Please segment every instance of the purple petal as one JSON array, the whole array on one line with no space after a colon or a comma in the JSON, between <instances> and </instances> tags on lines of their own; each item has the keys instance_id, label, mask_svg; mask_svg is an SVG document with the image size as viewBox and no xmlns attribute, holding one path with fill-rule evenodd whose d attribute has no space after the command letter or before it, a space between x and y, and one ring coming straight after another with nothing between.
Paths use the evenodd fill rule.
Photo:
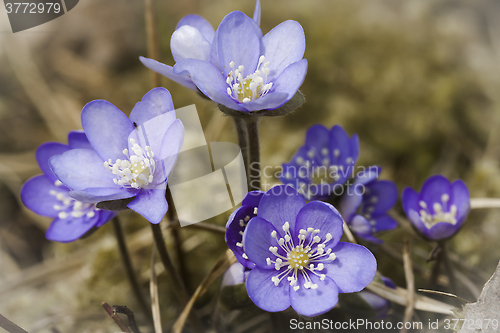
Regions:
<instances>
[{"instance_id":1,"label":"purple petal","mask_svg":"<svg viewBox=\"0 0 500 333\"><path fill-rule=\"evenodd\" d=\"M92 188L88 188L76 191L74 190L69 192L70 196L79 201L86 203L97 203L103 201L116 200L130 198L136 195L140 191L136 189L118 188L112 188L94 187Z\"/></svg>"},{"instance_id":2,"label":"purple petal","mask_svg":"<svg viewBox=\"0 0 500 333\"><path fill-rule=\"evenodd\" d=\"M115 163L115 160L124 158L123 150L128 147L128 138L130 134L134 129L134 126L127 116L111 103L103 100L97 100L89 103L83 108L81 117L83 128L91 145L104 162L110 159Z\"/></svg>"},{"instance_id":3,"label":"purple petal","mask_svg":"<svg viewBox=\"0 0 500 333\"><path fill-rule=\"evenodd\" d=\"M99 187L120 188L113 181L114 176L111 171L106 169L102 160L95 151L86 149L74 149L68 151L61 155L57 155L50 158L49 163L52 170L59 180L68 187L74 190L80 190L91 187Z\"/></svg>"},{"instance_id":4,"label":"purple petal","mask_svg":"<svg viewBox=\"0 0 500 333\"><path fill-rule=\"evenodd\" d=\"M350 188L348 193L343 196L342 197L339 208L344 219L348 224L357 212L358 208L361 204L363 197L358 191L354 191L354 188Z\"/></svg>"},{"instance_id":5,"label":"purple petal","mask_svg":"<svg viewBox=\"0 0 500 333\"><path fill-rule=\"evenodd\" d=\"M142 189L133 201L126 206L133 210L141 215L145 218L150 222L154 224L158 224L162 219L166 213L168 209L168 205L165 196L165 188L161 189Z\"/></svg>"},{"instance_id":6,"label":"purple petal","mask_svg":"<svg viewBox=\"0 0 500 333\"><path fill-rule=\"evenodd\" d=\"M248 192L242 202L242 206L258 207L259 203L260 203L261 199L265 193L266 192L260 191L251 191L249 192Z\"/></svg>"},{"instance_id":7,"label":"purple petal","mask_svg":"<svg viewBox=\"0 0 500 333\"><path fill-rule=\"evenodd\" d=\"M207 20L202 17L198 15L191 14L186 16L181 19L177 25L176 30L185 25L187 25L196 28L205 38L208 42L212 43L214 36L215 31L212 26Z\"/></svg>"},{"instance_id":8,"label":"purple petal","mask_svg":"<svg viewBox=\"0 0 500 333\"><path fill-rule=\"evenodd\" d=\"M185 59L192 58L206 61L210 61L211 43L212 40L207 40L198 29L188 25L184 25L175 31L172 35L170 44L173 57L176 62Z\"/></svg>"},{"instance_id":9,"label":"purple petal","mask_svg":"<svg viewBox=\"0 0 500 333\"><path fill-rule=\"evenodd\" d=\"M375 258L371 252L365 247L355 244L340 242L337 246L332 249L336 256L336 258L333 262L325 264L325 267L327 271L325 274L334 280L339 289L339 292L343 293L356 292L361 290L371 283L375 275L377 267L377 263Z\"/></svg>"},{"instance_id":10,"label":"purple petal","mask_svg":"<svg viewBox=\"0 0 500 333\"><path fill-rule=\"evenodd\" d=\"M458 224L454 225L450 223L444 222L438 222L433 226L429 229L425 229L422 234L429 239L434 240L440 240L448 238L458 231L461 226L461 225Z\"/></svg>"},{"instance_id":11,"label":"purple petal","mask_svg":"<svg viewBox=\"0 0 500 333\"><path fill-rule=\"evenodd\" d=\"M434 213L433 204L436 203L442 203L441 198L442 194L446 194L450 195L452 192L451 185L447 178L441 175L436 175L427 179L423 185L420 194L419 199L426 202L427 206L432 213Z\"/></svg>"},{"instance_id":12,"label":"purple petal","mask_svg":"<svg viewBox=\"0 0 500 333\"><path fill-rule=\"evenodd\" d=\"M386 180L380 180L382 181L377 181L370 184L366 187L371 191L365 195L367 198L368 204L374 209L370 212L374 216L376 216L384 213L395 205L398 199L398 191L396 185L392 181ZM377 198L375 203L371 203L371 198Z\"/></svg>"},{"instance_id":13,"label":"purple petal","mask_svg":"<svg viewBox=\"0 0 500 333\"><path fill-rule=\"evenodd\" d=\"M247 206L242 206L235 210L231 216L226 227L225 238L228 246L233 252L239 262L246 267L252 269L256 265L248 259L243 258L244 251L242 247L235 245L238 243L243 243L243 237L240 233L246 229L245 225L240 225L240 220L243 220L246 216L250 217L250 218L254 216L253 211L253 207Z\"/></svg>"},{"instance_id":14,"label":"purple petal","mask_svg":"<svg viewBox=\"0 0 500 333\"><path fill-rule=\"evenodd\" d=\"M253 20L260 26L261 18L261 7L260 0L256 0L256 3L253 16Z\"/></svg>"},{"instance_id":15,"label":"purple petal","mask_svg":"<svg viewBox=\"0 0 500 333\"><path fill-rule=\"evenodd\" d=\"M52 183L56 181L57 177L53 173L49 165L49 159L53 156L62 154L70 149L67 145L61 143L55 142L48 142L41 145L37 148L36 154L36 158L39 166L44 175L48 177L48 178Z\"/></svg>"},{"instance_id":16,"label":"purple petal","mask_svg":"<svg viewBox=\"0 0 500 333\"><path fill-rule=\"evenodd\" d=\"M90 218L83 216L79 218L69 217L64 219L56 218L51 224L47 230L45 235L48 240L62 242L71 242L76 240L82 236L95 226L99 219L97 213L94 217Z\"/></svg>"},{"instance_id":17,"label":"purple petal","mask_svg":"<svg viewBox=\"0 0 500 333\"><path fill-rule=\"evenodd\" d=\"M162 125L168 127L175 119L174 107L171 95L167 89L160 87L158 87L151 90L142 97L141 101L136 104L130 114L129 120L140 126L151 120L154 120L150 123L157 122L160 120L159 116L165 115L169 118L161 118L162 122Z\"/></svg>"},{"instance_id":18,"label":"purple petal","mask_svg":"<svg viewBox=\"0 0 500 333\"><path fill-rule=\"evenodd\" d=\"M356 179L355 183L357 184L366 185L376 180L379 176L382 170L381 167L377 166L371 166L366 169L364 169L356 175Z\"/></svg>"},{"instance_id":19,"label":"purple petal","mask_svg":"<svg viewBox=\"0 0 500 333\"><path fill-rule=\"evenodd\" d=\"M300 210L297 216L297 221L295 227L295 235L299 235L299 230L302 229L306 230L312 227L312 228L321 230L316 235L320 237L322 241L324 241L328 232L332 235L332 240L325 244L329 247L334 247L339 242L343 232L343 222L341 217L337 210L330 204L319 201L312 201L303 206Z\"/></svg>"},{"instance_id":20,"label":"purple petal","mask_svg":"<svg viewBox=\"0 0 500 333\"><path fill-rule=\"evenodd\" d=\"M357 134L353 134L350 140L351 156L355 162L357 160L359 156L359 139Z\"/></svg>"},{"instance_id":21,"label":"purple petal","mask_svg":"<svg viewBox=\"0 0 500 333\"><path fill-rule=\"evenodd\" d=\"M457 214L456 218L460 225L464 221L470 210L470 196L469 191L467 187L464 182L460 180L456 180L452 185L452 197L451 195L452 200L450 204L455 204L457 207Z\"/></svg>"},{"instance_id":22,"label":"purple petal","mask_svg":"<svg viewBox=\"0 0 500 333\"><path fill-rule=\"evenodd\" d=\"M37 214L53 218L57 217L59 211L54 209L54 205L60 205L61 203L55 196L48 193L52 190L59 192L68 192L67 188L63 186L55 186L53 181L44 175L38 175L26 181L21 189L21 199L25 206Z\"/></svg>"},{"instance_id":23,"label":"purple petal","mask_svg":"<svg viewBox=\"0 0 500 333\"><path fill-rule=\"evenodd\" d=\"M93 149L88 140L83 130L78 130L80 131L73 131L69 132L68 137L68 143L70 148L73 149L79 149L77 148L86 149Z\"/></svg>"},{"instance_id":24,"label":"purple petal","mask_svg":"<svg viewBox=\"0 0 500 333\"><path fill-rule=\"evenodd\" d=\"M96 215L98 215L98 221L95 226L95 227L99 227L103 225L109 221L117 215L117 212L102 210L96 212Z\"/></svg>"},{"instance_id":25,"label":"purple petal","mask_svg":"<svg viewBox=\"0 0 500 333\"><path fill-rule=\"evenodd\" d=\"M243 103L239 105L249 111L271 110L279 107L286 103L291 97L285 93L276 92L272 92L263 96L251 101Z\"/></svg>"},{"instance_id":26,"label":"purple petal","mask_svg":"<svg viewBox=\"0 0 500 333\"><path fill-rule=\"evenodd\" d=\"M159 184L165 182L173 168L177 159L180 150L183 144L184 134L184 127L181 121L177 119L170 125L161 142L161 148L156 154L155 159L157 162L153 179L155 184Z\"/></svg>"},{"instance_id":27,"label":"purple petal","mask_svg":"<svg viewBox=\"0 0 500 333\"><path fill-rule=\"evenodd\" d=\"M216 68L222 72L222 70L219 59L218 50L218 43L216 42L218 39L218 29L215 33L213 41L211 48L210 59L210 63L213 64Z\"/></svg>"},{"instance_id":28,"label":"purple petal","mask_svg":"<svg viewBox=\"0 0 500 333\"><path fill-rule=\"evenodd\" d=\"M131 113L130 120L136 123L138 126L136 130L132 132L129 138L128 148L130 152L133 145L129 139L134 139L142 148L149 146L153 152L155 159L161 159L160 153L163 148L162 142L171 125L176 119L176 117L170 94L165 88L155 88L146 94L143 98L141 102L137 103ZM181 140L184 134L181 133Z\"/></svg>"},{"instance_id":29,"label":"purple petal","mask_svg":"<svg viewBox=\"0 0 500 333\"><path fill-rule=\"evenodd\" d=\"M272 246L278 246L277 241L271 237L271 233L276 230L272 225L262 218L254 217L249 221L244 233L243 238L244 251L250 260L258 266L264 269L270 269L274 270L274 265L267 265L266 258L276 259L276 256L271 253L269 249ZM277 253L284 253L282 250Z\"/></svg>"},{"instance_id":30,"label":"purple petal","mask_svg":"<svg viewBox=\"0 0 500 333\"><path fill-rule=\"evenodd\" d=\"M298 273L298 280L297 284L300 288L296 291L290 289L291 306L295 311L301 315L311 317L317 316L331 310L338 302L338 297L339 291L337 286L333 280L327 277L322 282L319 277L313 274L309 274L311 282L318 285L318 289L306 289L303 285L306 281L303 274Z\"/></svg>"},{"instance_id":31,"label":"purple petal","mask_svg":"<svg viewBox=\"0 0 500 333\"><path fill-rule=\"evenodd\" d=\"M263 46L262 53L265 57L265 61L270 63L269 66L270 71L269 78L271 81L278 77L285 68L296 62L299 62L303 57L305 50L305 39L304 32L300 24L296 21L288 20L275 27L262 38L262 44Z\"/></svg>"},{"instance_id":32,"label":"purple petal","mask_svg":"<svg viewBox=\"0 0 500 333\"><path fill-rule=\"evenodd\" d=\"M174 74L172 66L169 66L152 59L146 58L141 56L139 58L142 63L147 67L155 72L156 72L185 87L198 92L198 89L189 76L183 75Z\"/></svg>"},{"instance_id":33,"label":"purple petal","mask_svg":"<svg viewBox=\"0 0 500 333\"><path fill-rule=\"evenodd\" d=\"M245 110L228 95L227 90L228 86L222 73L212 64L201 60L193 59L186 59L181 61L174 66L174 73L181 74L190 75L192 80L203 94L204 94L215 102L220 103L234 110L243 111Z\"/></svg>"},{"instance_id":34,"label":"purple petal","mask_svg":"<svg viewBox=\"0 0 500 333\"><path fill-rule=\"evenodd\" d=\"M284 236L284 232L282 228L285 222L289 222L290 229L291 231L295 230L295 223L299 212L305 204L303 197L299 194L290 186L280 185L282 186L276 186L267 191L262 198L258 208L257 216L271 223L277 230L280 235Z\"/></svg>"},{"instance_id":35,"label":"purple petal","mask_svg":"<svg viewBox=\"0 0 500 333\"><path fill-rule=\"evenodd\" d=\"M410 221L418 231L427 237L429 230L422 221L419 213L420 209L419 202L419 194L411 188L407 187L403 190L401 199L403 208L406 214Z\"/></svg>"},{"instance_id":36,"label":"purple petal","mask_svg":"<svg viewBox=\"0 0 500 333\"><path fill-rule=\"evenodd\" d=\"M303 59L290 65L283 70L275 80L273 86L272 90L274 94L279 93L285 93L289 96L287 101L293 97L303 83L306 73L307 73L308 63L306 59Z\"/></svg>"},{"instance_id":37,"label":"purple petal","mask_svg":"<svg viewBox=\"0 0 500 333\"><path fill-rule=\"evenodd\" d=\"M376 244L382 244L383 242L382 240L378 238L371 234L367 234L361 235L362 234L357 234L359 237L369 242Z\"/></svg>"},{"instance_id":38,"label":"purple petal","mask_svg":"<svg viewBox=\"0 0 500 333\"><path fill-rule=\"evenodd\" d=\"M371 235L372 233L372 227L371 225L366 218L360 215L355 215L349 224L350 228L358 235L362 236L363 235Z\"/></svg>"},{"instance_id":39,"label":"purple petal","mask_svg":"<svg viewBox=\"0 0 500 333\"><path fill-rule=\"evenodd\" d=\"M374 232L377 232L395 229L398 225L397 221L396 221L391 217L388 215L383 215L373 219L375 222L375 227L376 231Z\"/></svg>"},{"instance_id":40,"label":"purple petal","mask_svg":"<svg viewBox=\"0 0 500 333\"><path fill-rule=\"evenodd\" d=\"M322 125L313 125L307 130L305 142L305 146L317 148L316 149L320 154L322 148L327 148L329 143L330 132L327 128Z\"/></svg>"},{"instance_id":41,"label":"purple petal","mask_svg":"<svg viewBox=\"0 0 500 333\"><path fill-rule=\"evenodd\" d=\"M403 208L406 214L409 215L410 210L416 211L417 213L420 209L419 204L419 195L416 191L409 187L406 187L403 191L402 193L401 200Z\"/></svg>"},{"instance_id":42,"label":"purple petal","mask_svg":"<svg viewBox=\"0 0 500 333\"><path fill-rule=\"evenodd\" d=\"M217 40L213 43L217 43L219 60L223 73L226 78L231 70L230 66L230 62L234 62L235 68L239 66L244 66L244 70L241 72L244 78L255 71L257 66L258 60L261 54L259 37L254 27L257 23L241 12L235 11L230 13L224 18L219 26L217 34Z\"/></svg>"},{"instance_id":43,"label":"purple petal","mask_svg":"<svg viewBox=\"0 0 500 333\"><path fill-rule=\"evenodd\" d=\"M333 156L331 161L339 165L344 165L347 158L352 157L350 146L350 140L348 135L342 127L336 124L330 131L331 138L330 136L330 147L332 152L336 149L338 149L340 153L338 157Z\"/></svg>"},{"instance_id":44,"label":"purple petal","mask_svg":"<svg viewBox=\"0 0 500 333\"><path fill-rule=\"evenodd\" d=\"M285 277L277 286L271 281L272 277L279 273L273 269L272 270L262 269L256 266L249 274L246 283L247 292L251 300L260 308L269 312L276 312L286 310L290 305L289 285Z\"/></svg>"}]
</instances>

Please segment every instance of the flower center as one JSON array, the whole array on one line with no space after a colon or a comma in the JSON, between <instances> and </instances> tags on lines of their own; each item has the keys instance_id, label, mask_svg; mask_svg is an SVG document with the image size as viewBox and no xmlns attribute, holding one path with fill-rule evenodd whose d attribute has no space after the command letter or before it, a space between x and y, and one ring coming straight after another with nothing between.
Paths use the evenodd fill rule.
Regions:
<instances>
[{"instance_id":1,"label":"flower center","mask_svg":"<svg viewBox=\"0 0 500 333\"><path fill-rule=\"evenodd\" d=\"M302 247L296 246L292 251L287 254L287 259L292 268L297 269L301 269L309 263L309 259L312 255Z\"/></svg>"},{"instance_id":2,"label":"flower center","mask_svg":"<svg viewBox=\"0 0 500 333\"><path fill-rule=\"evenodd\" d=\"M229 62L231 70L228 75L226 82L228 85L227 92L229 96L238 101L244 103L257 99L259 97L266 95L272 87L273 83L267 83L267 77L270 72L269 66L269 62L265 62L265 56L261 55L255 72L243 78L242 73L244 69L244 65L240 65L236 69L234 61Z\"/></svg>"},{"instance_id":3,"label":"flower center","mask_svg":"<svg viewBox=\"0 0 500 333\"><path fill-rule=\"evenodd\" d=\"M114 183L125 187L138 189L152 182L155 169L155 162L153 158L154 155L149 146L145 146L145 150L136 143L134 139L130 138L129 141L132 145L132 150L134 154L130 156L128 149L124 149L123 154L128 158L123 160L118 159L113 164L111 159L104 162L104 166L118 177L114 179Z\"/></svg>"},{"instance_id":4,"label":"flower center","mask_svg":"<svg viewBox=\"0 0 500 333\"><path fill-rule=\"evenodd\" d=\"M85 215L87 218L91 218L95 216L95 212L99 210L99 209L95 207L95 204L84 203L76 200L69 196L66 191L62 191L50 190L49 194L55 196L60 203L53 206L53 208L58 212L58 218L63 219L70 217L79 218ZM61 186L63 184L57 179L54 184L57 186Z\"/></svg>"},{"instance_id":5,"label":"flower center","mask_svg":"<svg viewBox=\"0 0 500 333\"><path fill-rule=\"evenodd\" d=\"M317 275L322 282L326 278L326 274L316 273L324 270L324 264L335 260L336 256L330 248L325 251L326 244L334 238L330 233L326 233L324 242L318 234L322 231L312 228L300 229L295 243L289 229L289 223L286 221L282 228L285 233L285 237L279 238L276 231L271 231L271 237L275 239L279 247L283 251L278 252L278 246L270 246L269 251L276 257L274 261L269 257L265 259L268 266L274 264L275 270L280 272L271 278L273 283L278 286L282 279L286 277L295 292L300 289L298 283L298 274L301 274L304 280L303 287L307 289L317 289L318 285L312 282L310 274Z\"/></svg>"},{"instance_id":6,"label":"flower center","mask_svg":"<svg viewBox=\"0 0 500 333\"><path fill-rule=\"evenodd\" d=\"M429 211L427 205L424 201L420 201L419 204L422 209L420 211L420 216L422 221L428 229L440 222L445 222L454 225L457 223L456 217L457 213L457 207L453 204L448 207L449 195L445 193L441 197L441 203L435 202L433 205L434 214Z\"/></svg>"}]
</instances>

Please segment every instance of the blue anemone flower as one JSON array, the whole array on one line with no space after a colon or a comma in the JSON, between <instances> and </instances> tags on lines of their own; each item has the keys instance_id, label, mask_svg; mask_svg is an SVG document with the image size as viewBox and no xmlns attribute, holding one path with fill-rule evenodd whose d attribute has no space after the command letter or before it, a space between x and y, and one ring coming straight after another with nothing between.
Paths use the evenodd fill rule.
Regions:
<instances>
[{"instance_id":1,"label":"blue anemone flower","mask_svg":"<svg viewBox=\"0 0 500 333\"><path fill-rule=\"evenodd\" d=\"M302 84L307 71L307 60L303 59L305 48L305 37L301 25L295 21L286 21L277 26L264 36L257 22L238 10L230 13L223 19L214 35L212 44L196 27L183 25L174 33L173 40L181 40L171 45L176 63L171 71L178 76L172 77L161 64L142 58L141 59L146 66L171 78L182 78L176 82L200 91L211 100L233 110L246 112L277 109L292 98Z\"/></svg>"},{"instance_id":2,"label":"blue anemone flower","mask_svg":"<svg viewBox=\"0 0 500 333\"><path fill-rule=\"evenodd\" d=\"M216 34L214 29L208 21L199 15L190 14L182 18L178 23L174 32L171 37L170 47L175 63L185 59L197 59L210 62L212 54L212 45ZM145 57L140 57L140 61L148 68L194 91L198 91L198 88L189 75L177 74L173 73L173 67ZM259 0L257 0L253 18L257 25L260 25L261 9Z\"/></svg>"},{"instance_id":3,"label":"blue anemone flower","mask_svg":"<svg viewBox=\"0 0 500 333\"><path fill-rule=\"evenodd\" d=\"M93 149L73 149L51 158L49 164L59 180L73 191L68 193L77 200L88 203L133 198L126 206L139 213L152 223L159 223L168 209L165 194L167 179L175 163L183 142L184 128L181 122L176 117L170 93L165 88L155 88L146 94L140 102L136 104L128 117L111 103L101 100L91 101L82 110L82 126Z\"/></svg>"},{"instance_id":4,"label":"blue anemone flower","mask_svg":"<svg viewBox=\"0 0 500 333\"><path fill-rule=\"evenodd\" d=\"M327 312L338 303L338 293L347 293L360 291L372 281L376 272L376 260L372 253L363 246L339 241L342 235L342 218L336 209L330 204L318 201L306 203L302 197L291 186L275 186L264 194L258 206L257 215L250 220L243 235L244 251L255 266L248 275L246 286L249 297L257 306L266 311L273 312L282 311L291 306L299 315L314 316Z\"/></svg>"},{"instance_id":5,"label":"blue anemone flower","mask_svg":"<svg viewBox=\"0 0 500 333\"><path fill-rule=\"evenodd\" d=\"M402 197L402 202L404 210L409 219L415 228L426 238L432 240L441 240L446 239L454 235L460 228L463 224L470 210L470 197L468 189L464 182L460 180L456 180L452 183L442 175L436 175L427 179L424 183L420 193L408 187L403 190Z\"/></svg>"},{"instance_id":6,"label":"blue anemone flower","mask_svg":"<svg viewBox=\"0 0 500 333\"><path fill-rule=\"evenodd\" d=\"M331 130L321 125L314 125L309 128L307 132L304 146L301 147L289 163L283 163L283 170L280 180L285 184L291 185L308 200L316 200L325 199L332 193L339 195L343 193L343 188L341 185L350 177L354 170L354 166L359 156L359 140L357 135L355 134L350 138L343 128L338 125L333 126Z\"/></svg>"},{"instance_id":7,"label":"blue anemone flower","mask_svg":"<svg viewBox=\"0 0 500 333\"><path fill-rule=\"evenodd\" d=\"M116 215L117 213L96 208L94 204L84 203L74 199L68 195L70 190L59 181L50 169L48 161L52 156L58 155L74 149L92 149L84 133L80 131L71 131L68 136L68 145L56 142L48 142L41 145L36 152L36 157L40 168L44 174L33 177L26 182L21 189L21 198L25 206L34 212L40 215L49 217L54 219L46 232L46 238L53 241L64 242L70 242L79 238L94 228L102 226Z\"/></svg>"},{"instance_id":8,"label":"blue anemone flower","mask_svg":"<svg viewBox=\"0 0 500 333\"><path fill-rule=\"evenodd\" d=\"M243 236L246 226L251 218L255 217L257 214L257 208L264 193L261 191L252 191L247 193L242 202L242 206L236 209L230 216L226 225L225 239L228 246L234 253L239 263L240 263L245 267L251 269L255 267L255 264L249 260L243 249Z\"/></svg>"},{"instance_id":9,"label":"blue anemone flower","mask_svg":"<svg viewBox=\"0 0 500 333\"><path fill-rule=\"evenodd\" d=\"M381 172L381 168L377 166L371 166L358 174L353 184L348 188L342 197L340 204L340 210L345 221L358 236L366 240L376 243L382 243L382 241L373 235L382 231L391 230L397 227L397 222L386 213L395 205L398 199L398 193L396 185L392 181L386 180L377 180L378 176Z\"/></svg>"}]
</instances>

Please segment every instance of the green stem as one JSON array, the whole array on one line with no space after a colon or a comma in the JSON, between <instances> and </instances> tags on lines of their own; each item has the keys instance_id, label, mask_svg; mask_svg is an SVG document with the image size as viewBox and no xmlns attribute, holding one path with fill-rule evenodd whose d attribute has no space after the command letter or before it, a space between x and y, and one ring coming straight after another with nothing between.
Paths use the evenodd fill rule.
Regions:
<instances>
[{"instance_id":1,"label":"green stem","mask_svg":"<svg viewBox=\"0 0 500 333\"><path fill-rule=\"evenodd\" d=\"M433 267L428 285L428 289L435 289L440 272L441 268L441 264L443 260L443 253L442 244L440 243L439 242L438 247L435 251L436 251L436 259Z\"/></svg>"},{"instance_id":2,"label":"green stem","mask_svg":"<svg viewBox=\"0 0 500 333\"><path fill-rule=\"evenodd\" d=\"M151 313L150 308L145 299L138 281L133 269L129 252L127 248L122 227L121 226L119 219L116 217L112 219L112 223L120 254L126 273L128 279L133 292L136 298L143 313L150 323L152 323L152 317Z\"/></svg>"},{"instance_id":3,"label":"green stem","mask_svg":"<svg viewBox=\"0 0 500 333\"><path fill-rule=\"evenodd\" d=\"M260 167L260 153L258 131L257 123L258 117L250 117L245 119L245 123L247 131L248 138L249 154L249 190L261 190Z\"/></svg>"}]
</instances>

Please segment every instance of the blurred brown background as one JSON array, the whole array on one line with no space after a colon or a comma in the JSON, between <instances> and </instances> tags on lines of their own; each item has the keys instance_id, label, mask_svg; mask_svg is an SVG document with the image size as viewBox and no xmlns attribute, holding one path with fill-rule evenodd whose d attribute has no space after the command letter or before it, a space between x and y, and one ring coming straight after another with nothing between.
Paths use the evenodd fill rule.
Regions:
<instances>
[{"instance_id":1,"label":"blurred brown background","mask_svg":"<svg viewBox=\"0 0 500 333\"><path fill-rule=\"evenodd\" d=\"M260 126L263 165L278 166L289 160L302 143L308 126L319 123L329 127L340 123L350 134L359 133L361 145L360 165L379 165L383 167L382 177L394 180L401 191L407 185L418 189L428 176L440 173L452 179L461 178L468 184L472 197L500 197L500 97L500 4L493 0L380 1L324 0L262 0L262 29L264 33L284 20L293 19L301 23L305 29L309 70L302 90L308 102L295 113L284 118L263 119ZM23 207L19 199L19 189L26 179L38 173L34 152L41 143L52 140L65 142L68 131L80 128L79 117L82 107L93 99L106 99L128 113L150 88L150 72L137 60L140 55L147 55L144 21L144 3L138 0L82 0L71 12L47 24L16 34L11 34L5 10L0 18L0 312L30 332L48 332L52 324L63 332L109 332L118 330L101 308L101 301L134 306L115 246L111 227L107 225L87 239L68 244L51 243L43 238L50 220L33 214ZM499 259L500 210L472 211L466 225L452 243L452 249L465 263L491 275ZM194 13L203 16L216 27L223 17L232 10L241 10L251 17L254 5L252 0L186 1L155 1L161 48L161 62L173 65L168 43L177 23L184 15ZM185 228L180 230L188 282L192 291L225 248L224 236ZM176 108L196 103L208 141L237 141L233 124L216 109L215 105L202 99L195 93L163 78L162 85L171 91ZM128 234L133 258L145 288L148 284L152 239L145 221L130 212L121 213ZM179 310L171 303L169 290L160 273L160 294L165 319L176 318ZM198 302L199 311L209 313L215 306L214 291ZM383 257L378 259L380 270L396 279L401 276L390 266L394 264ZM399 245L406 231L398 230L383 237L390 243ZM484 274L473 281L479 291L485 281ZM225 216L208 222L224 225ZM417 243L421 252L429 251L428 245Z\"/></svg>"}]
</instances>

